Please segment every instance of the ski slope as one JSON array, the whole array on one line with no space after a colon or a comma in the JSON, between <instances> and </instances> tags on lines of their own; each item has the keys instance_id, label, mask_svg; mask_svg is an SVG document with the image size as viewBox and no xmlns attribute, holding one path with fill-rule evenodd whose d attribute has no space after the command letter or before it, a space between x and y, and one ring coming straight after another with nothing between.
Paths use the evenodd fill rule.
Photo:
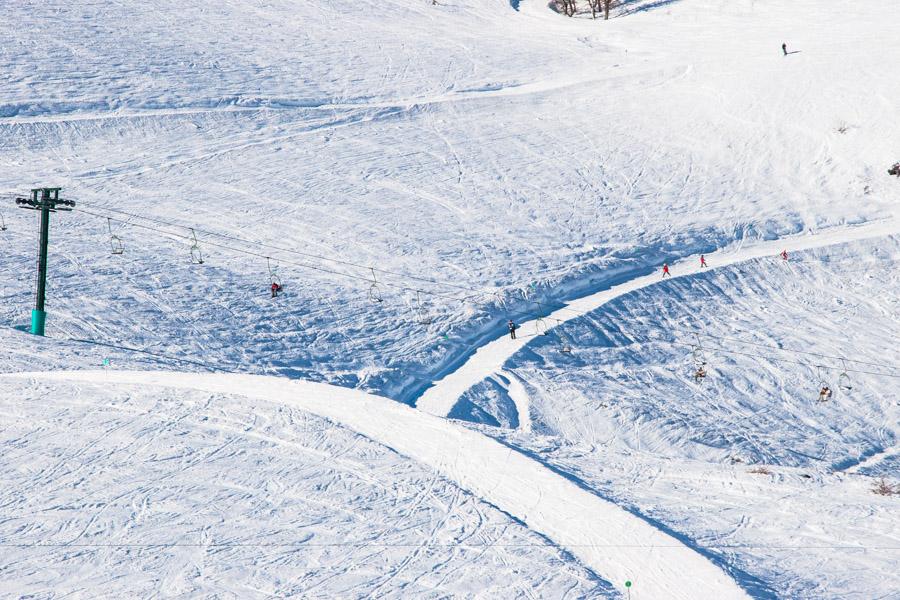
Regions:
<instances>
[{"instance_id":1,"label":"ski slope","mask_svg":"<svg viewBox=\"0 0 900 600\"><path fill-rule=\"evenodd\" d=\"M497 370L464 392L450 415L495 426L479 429L579 480L598 493L730 556L736 568L761 577L775 598L893 598L900 589L896 498L873 495L876 477L895 482L900 416L900 396L896 393L900 362L893 340L899 336L900 288L896 267L900 251L897 235L867 239L791 253L789 262L766 257L660 282L629 292L517 349ZM709 374L700 386L692 379L698 347ZM519 410L528 410L529 433L515 430ZM829 402L816 401L823 382L836 392ZM570 356L559 352L561 335L573 343ZM848 372L847 388L838 385L843 371Z\"/></svg>"},{"instance_id":2,"label":"ski slope","mask_svg":"<svg viewBox=\"0 0 900 600\"><path fill-rule=\"evenodd\" d=\"M10 5L0 20L0 64L7 74L0 112L0 190L20 193L35 185L58 185L86 211L56 217L52 233L49 331L54 338L152 351L169 368L188 368L168 355L224 370L244 370L324 381L412 401L426 385L492 336L508 313L535 315L534 299L552 307L697 252L893 216L900 192L884 171L894 159L900 84L881 70L899 57L887 0L865 0L834 16L812 1L685 0L599 23L559 17L534 0L459 1L433 6L426 1L198 2L186 7L168 0L112 3L81 0ZM11 325L26 325L32 288L34 217L6 203L0 318ZM188 230L151 223L113 210L196 228L207 263L192 266L187 241L137 224L189 236ZM132 360L129 350L87 350L72 353L64 364L94 369L104 357L121 366ZM284 302L270 302L266 262L259 254L271 256L285 284ZM127 244L124 256L110 256L106 216L123 219L112 228ZM209 245L223 241L215 233L292 250L229 242L257 257ZM368 301L372 266L404 276L378 274L385 302ZM432 323L420 324L416 290ZM801 53L780 56L782 37Z\"/></svg>"},{"instance_id":3,"label":"ski slope","mask_svg":"<svg viewBox=\"0 0 900 600\"><path fill-rule=\"evenodd\" d=\"M552 329L566 322L581 318L620 296L660 283L663 279L661 270L642 277L637 277L594 294L578 299L549 314L516 324L520 329L515 340L503 335L480 347L468 360L446 376L438 380L417 399L416 407L429 413L442 416L448 416L459 399L469 388L501 370L506 362L536 336L554 335ZM737 247L705 255L708 267L700 268L700 255L687 257L669 265L672 278L695 275L699 272L728 266L768 256L777 261L782 250L791 253L801 250L825 247L848 241L882 237L900 232L900 223L894 218L861 226L842 228L779 239L772 242ZM567 344L564 338L560 343Z\"/></svg>"},{"instance_id":4,"label":"ski slope","mask_svg":"<svg viewBox=\"0 0 900 600\"><path fill-rule=\"evenodd\" d=\"M892 370L862 375L853 394L819 406L813 397L823 378L835 386L842 360L789 362L802 349L896 366L899 184L884 172L898 157L900 80L890 71L900 60L894 1L863 0L829 11L815 0L628 0L607 23L559 16L542 0L266 0L116 0L10 2L0 16L0 217L0 373L2 493L0 594L28 594L208 596L439 597L619 597L656 598L895 598L900 590L896 498L872 494L874 477L897 478L897 393ZM53 185L79 209L52 217L47 339L26 334L34 286L35 214L16 209L11 199L32 187ZM775 347L743 356L709 343L710 376L699 391L690 379L695 331ZM515 344L503 335L508 317L524 325ZM272 267L286 286L278 300L269 297ZM110 232L126 243L123 256L110 255ZM205 263L192 265L190 244L195 233ZM672 266L672 280L659 281L662 263Z\"/></svg>"},{"instance_id":5,"label":"ski slope","mask_svg":"<svg viewBox=\"0 0 900 600\"><path fill-rule=\"evenodd\" d=\"M694 598L698 592L709 598L742 598L749 597L731 578L693 549L633 515L605 501L523 455L480 434L389 400L347 389L295 381L289 382L245 375L114 372L57 372L3 376L6 382L23 377L52 381L83 381L112 386L123 384L197 390L210 393L237 395L299 409L348 428L380 444L429 467L566 550L607 581L619 584L634 578L649 597ZM68 538L64 545L77 544L94 523L94 517L79 534ZM231 444L226 440L206 456L213 455ZM133 489L114 498L134 497ZM109 505L101 505L96 517ZM122 427L115 424L110 432Z\"/></svg>"},{"instance_id":6,"label":"ski slope","mask_svg":"<svg viewBox=\"0 0 900 600\"><path fill-rule=\"evenodd\" d=\"M158 387L141 374L101 377L87 373L76 377L32 377L2 380L0 403L5 425L0 430L0 502L4 513L0 528L0 597L229 597L257 598L284 597L494 597L507 594L560 598L610 595L609 587L553 543L433 471L370 439L260 391L283 384L270 378L252 380L253 398L228 391L210 392ZM299 399L319 393L316 387L290 386L291 393ZM173 381L200 388L211 379L172 376Z\"/></svg>"}]
</instances>

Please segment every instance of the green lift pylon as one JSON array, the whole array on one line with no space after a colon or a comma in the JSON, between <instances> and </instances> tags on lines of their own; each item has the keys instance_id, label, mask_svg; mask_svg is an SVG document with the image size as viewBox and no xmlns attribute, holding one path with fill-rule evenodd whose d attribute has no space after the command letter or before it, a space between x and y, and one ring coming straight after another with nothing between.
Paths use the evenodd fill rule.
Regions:
<instances>
[{"instance_id":1,"label":"green lift pylon","mask_svg":"<svg viewBox=\"0 0 900 600\"><path fill-rule=\"evenodd\" d=\"M45 332L46 317L45 306L48 246L49 240L49 227L50 213L60 211L71 211L75 205L74 201L59 199L60 188L38 188L31 190L31 198L16 198L16 203L22 208L40 211L40 231L37 284L35 307L32 312L31 333L35 335L43 336Z\"/></svg>"}]
</instances>

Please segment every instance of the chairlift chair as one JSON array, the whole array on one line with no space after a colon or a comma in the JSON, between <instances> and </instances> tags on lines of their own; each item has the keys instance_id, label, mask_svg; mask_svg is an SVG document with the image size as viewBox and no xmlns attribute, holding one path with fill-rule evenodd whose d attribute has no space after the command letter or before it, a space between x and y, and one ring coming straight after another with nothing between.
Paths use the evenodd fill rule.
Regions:
<instances>
[{"instance_id":1,"label":"chairlift chair","mask_svg":"<svg viewBox=\"0 0 900 600\"><path fill-rule=\"evenodd\" d=\"M108 218L108 229L110 242L111 252L114 255L120 255L124 253L124 242L122 238L112 232L111 225L111 218Z\"/></svg>"},{"instance_id":2,"label":"chairlift chair","mask_svg":"<svg viewBox=\"0 0 900 600\"><path fill-rule=\"evenodd\" d=\"M423 305L421 299L421 292L417 290L416 293L416 306L415 310L416 314L416 319L419 324L425 325L429 325L433 323L433 318L429 314Z\"/></svg>"},{"instance_id":3,"label":"chairlift chair","mask_svg":"<svg viewBox=\"0 0 900 600\"><path fill-rule=\"evenodd\" d=\"M192 236L192 245L190 249L191 258L192 264L203 264L204 262L198 240L195 233L193 228L190 229Z\"/></svg>"},{"instance_id":4,"label":"chairlift chair","mask_svg":"<svg viewBox=\"0 0 900 600\"><path fill-rule=\"evenodd\" d=\"M283 287L281 279L277 272L277 265L274 269L271 265L270 257L266 257L267 265L267 269L269 276L271 293L273 298L277 297L278 292L282 291Z\"/></svg>"},{"instance_id":5,"label":"chairlift chair","mask_svg":"<svg viewBox=\"0 0 900 600\"><path fill-rule=\"evenodd\" d=\"M537 335L548 335L549 328L547 323L544 317L544 313L542 305L540 302L535 302L538 308L538 315L535 321L535 330Z\"/></svg>"},{"instance_id":6,"label":"chairlift chair","mask_svg":"<svg viewBox=\"0 0 900 600\"><path fill-rule=\"evenodd\" d=\"M842 358L843 369L839 375L838 380L838 388L846 392L852 390L852 383L849 376L847 370L846 363Z\"/></svg>"},{"instance_id":7,"label":"chairlift chair","mask_svg":"<svg viewBox=\"0 0 900 600\"><path fill-rule=\"evenodd\" d=\"M277 266L274 268L271 266L270 257L266 257L267 265L267 269L269 274L270 282L277 285L279 289L283 288L282 280L281 279L277 272Z\"/></svg>"},{"instance_id":8,"label":"chairlift chair","mask_svg":"<svg viewBox=\"0 0 900 600\"><path fill-rule=\"evenodd\" d=\"M706 368L706 363L700 363L696 368L693 375L694 380L697 385L701 384L708 375Z\"/></svg>"},{"instance_id":9,"label":"chairlift chair","mask_svg":"<svg viewBox=\"0 0 900 600\"><path fill-rule=\"evenodd\" d=\"M708 360L705 352L702 346L699 335L695 333L696 343L692 345L692 357L694 365L693 376L694 380L698 385L702 383L708 375Z\"/></svg>"},{"instance_id":10,"label":"chairlift chair","mask_svg":"<svg viewBox=\"0 0 900 600\"><path fill-rule=\"evenodd\" d=\"M370 268L373 278L373 282L370 287L368 293L368 297L370 301L374 302L379 303L383 302L383 298L377 279L374 268Z\"/></svg>"},{"instance_id":11,"label":"chairlift chair","mask_svg":"<svg viewBox=\"0 0 900 600\"><path fill-rule=\"evenodd\" d=\"M817 365L817 372L819 383L818 391L819 389L818 402L825 402L834 398L834 389L829 384L825 377L826 371L824 366Z\"/></svg>"},{"instance_id":12,"label":"chairlift chair","mask_svg":"<svg viewBox=\"0 0 900 600\"><path fill-rule=\"evenodd\" d=\"M568 354L572 354L572 344L570 338L563 332L561 327L562 321L556 318L556 325L555 330L559 339L560 344L559 349L561 353Z\"/></svg>"}]
</instances>

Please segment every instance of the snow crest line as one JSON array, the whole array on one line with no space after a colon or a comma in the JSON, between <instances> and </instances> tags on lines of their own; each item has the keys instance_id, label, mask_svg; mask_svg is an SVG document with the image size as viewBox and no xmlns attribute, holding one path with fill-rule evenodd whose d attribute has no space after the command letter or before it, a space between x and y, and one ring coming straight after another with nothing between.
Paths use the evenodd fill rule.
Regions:
<instances>
[{"instance_id":1,"label":"snow crest line","mask_svg":"<svg viewBox=\"0 0 900 600\"><path fill-rule=\"evenodd\" d=\"M470 388L503 369L504 364L543 330L536 319L518 324L524 334L514 340L503 334L477 349L460 367L436 381L417 399L416 407L426 413L444 417L449 415L461 396ZM699 255L692 255L671 264L671 278L686 277L700 272L768 256L776 256L782 249L791 252L813 249L842 243L891 235L898 232L900 225L896 217L858 225L831 228L814 234L807 233L765 242L748 247L740 246L734 250L719 251L705 255L709 266L705 269L699 269ZM573 301L544 318L543 323L555 326L580 317L623 295L662 282L660 271L634 279ZM519 415L520 422L528 422L529 418Z\"/></svg>"},{"instance_id":2,"label":"snow crest line","mask_svg":"<svg viewBox=\"0 0 900 600\"><path fill-rule=\"evenodd\" d=\"M536 461L480 433L384 397L325 384L254 375L151 372L75 371L2 375L0 379L27 378L56 381L78 381L108 385L155 386L243 396L288 404L335 422L436 470L459 486L524 523L532 530L544 535L618 588L627 580L632 580L646 598L665 598L671 600L694 600L698 598L734 599L750 597L724 572L690 547L612 503L597 497Z\"/></svg>"}]
</instances>

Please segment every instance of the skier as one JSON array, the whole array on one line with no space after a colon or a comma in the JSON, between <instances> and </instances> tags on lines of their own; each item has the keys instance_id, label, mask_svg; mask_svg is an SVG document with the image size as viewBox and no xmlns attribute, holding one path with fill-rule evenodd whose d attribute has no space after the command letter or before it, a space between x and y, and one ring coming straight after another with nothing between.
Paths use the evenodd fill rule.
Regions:
<instances>
[{"instance_id":1,"label":"skier","mask_svg":"<svg viewBox=\"0 0 900 600\"><path fill-rule=\"evenodd\" d=\"M700 384L707 374L705 368L705 362L699 366L694 375L695 383Z\"/></svg>"},{"instance_id":2,"label":"skier","mask_svg":"<svg viewBox=\"0 0 900 600\"><path fill-rule=\"evenodd\" d=\"M783 43L782 45L783 55L786 56L788 55L786 43Z\"/></svg>"},{"instance_id":3,"label":"skier","mask_svg":"<svg viewBox=\"0 0 900 600\"><path fill-rule=\"evenodd\" d=\"M701 268L705 268L708 266L704 255L701 255L700 260L700 266Z\"/></svg>"},{"instance_id":4,"label":"skier","mask_svg":"<svg viewBox=\"0 0 900 600\"><path fill-rule=\"evenodd\" d=\"M667 263L664 263L662 277L664 278L671 275L670 274L669 268Z\"/></svg>"},{"instance_id":5,"label":"skier","mask_svg":"<svg viewBox=\"0 0 900 600\"><path fill-rule=\"evenodd\" d=\"M271 296L272 298L276 298L279 292L282 290L282 286L276 282L271 283Z\"/></svg>"},{"instance_id":6,"label":"skier","mask_svg":"<svg viewBox=\"0 0 900 600\"><path fill-rule=\"evenodd\" d=\"M781 257L784 261L788 261L788 254L786 250L785 248L780 255Z\"/></svg>"},{"instance_id":7,"label":"skier","mask_svg":"<svg viewBox=\"0 0 900 600\"><path fill-rule=\"evenodd\" d=\"M829 400L832 396L832 392L828 386L823 386L820 392L819 401L822 402Z\"/></svg>"},{"instance_id":8,"label":"skier","mask_svg":"<svg viewBox=\"0 0 900 600\"><path fill-rule=\"evenodd\" d=\"M510 338L514 340L516 339L516 333L517 325L510 319L507 324L510 335Z\"/></svg>"}]
</instances>

